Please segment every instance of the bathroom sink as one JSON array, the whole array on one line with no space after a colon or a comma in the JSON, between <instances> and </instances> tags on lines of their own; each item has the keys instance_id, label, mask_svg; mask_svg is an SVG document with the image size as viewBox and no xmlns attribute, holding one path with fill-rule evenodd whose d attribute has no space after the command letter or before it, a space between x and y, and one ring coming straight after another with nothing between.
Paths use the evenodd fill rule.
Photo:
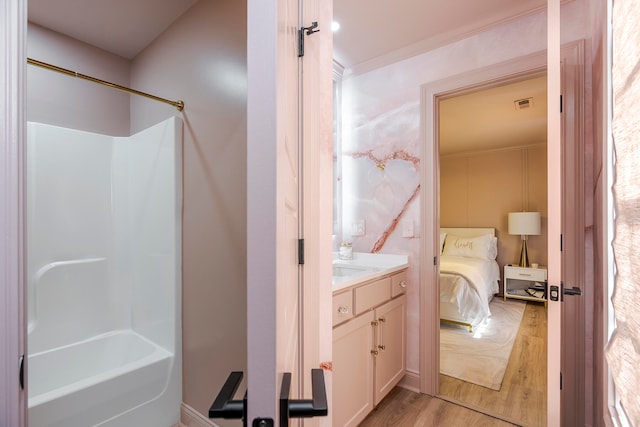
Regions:
<instances>
[{"instance_id":1,"label":"bathroom sink","mask_svg":"<svg viewBox=\"0 0 640 427\"><path fill-rule=\"evenodd\" d=\"M371 267L361 266L343 263L333 263L333 277L345 277L364 274L371 272L376 271L376 269Z\"/></svg>"}]
</instances>

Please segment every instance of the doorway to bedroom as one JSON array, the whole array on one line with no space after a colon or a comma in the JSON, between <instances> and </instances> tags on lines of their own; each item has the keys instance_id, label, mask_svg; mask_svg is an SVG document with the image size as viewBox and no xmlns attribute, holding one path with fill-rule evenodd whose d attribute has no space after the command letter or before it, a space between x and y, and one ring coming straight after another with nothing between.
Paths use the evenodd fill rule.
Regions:
<instances>
[{"instance_id":1,"label":"doorway to bedroom","mask_svg":"<svg viewBox=\"0 0 640 427\"><path fill-rule=\"evenodd\" d=\"M440 383L440 283L439 266L443 250L438 239L441 223L441 214L446 215L446 207L441 208L441 195L447 188L446 180L439 172L447 160L445 154L440 165L440 102L458 96L542 76L546 69L546 54L542 52L424 85L422 91L423 162L426 166L421 181L423 200L421 208L421 220L424 235L434 237L421 240L420 274L421 278L420 301L420 373L420 389L423 393L440 396L444 399L524 425L536 425L535 421L528 421L510 416L515 410L514 393L507 393L503 405L506 415L497 414L481 406L490 394L483 391L482 397L471 403L461 400L462 390L455 386L455 398L445 396ZM585 82L584 57L584 41L575 41L561 47L562 73L562 154L560 158L563 172L561 177L562 197L555 209L561 212L561 239L550 239L547 248L555 250L555 244L561 244L562 278L565 283L583 283L585 279L585 255L588 251L585 205L587 197L584 186L586 157L584 123L588 118L585 112L584 86ZM561 328L547 328L545 344L562 333L563 414L574 415L584 400L585 345L584 304L580 299L564 300ZM513 168L529 169L527 181L528 201L537 200L532 185L537 179L547 181L547 173L534 177L538 172L532 162L534 150L520 156L520 160L496 160L499 149L481 158L495 169ZM505 274L505 264L518 263L519 243L517 234L509 234L507 219L512 208L503 206L502 226L490 227L496 229L498 254L506 255L509 259L499 266L501 277ZM470 184L476 185L482 179L476 173L466 177L473 170L472 161L468 159L465 174L453 173L459 180L461 174L467 183L466 192L472 195L473 206L464 209L484 212L497 196L479 197L479 191ZM518 380L531 374L535 370L544 369L539 365L526 362L518 367ZM535 335L545 337L540 318L545 316L535 315ZM531 261L543 267L543 259L530 248ZM546 226L542 215L541 234L531 236L529 244L542 237ZM491 182L501 189L508 178L502 177ZM506 370L500 387L512 383ZM506 266L508 283L512 277L514 267ZM527 354L534 353L528 340L524 340ZM504 300L500 287L493 301ZM550 391L549 376L545 373L547 395ZM526 309L520 324L528 323ZM509 248L500 245L509 240L514 247ZM533 209L538 207L526 205L520 209ZM474 223L467 223L465 228L478 226ZM534 300L533 306L545 305ZM533 406L525 401L521 406ZM518 350L515 343L512 352ZM477 357L479 350L472 354Z\"/></svg>"},{"instance_id":2,"label":"doorway to bedroom","mask_svg":"<svg viewBox=\"0 0 640 427\"><path fill-rule=\"evenodd\" d=\"M477 88L458 90L438 98L439 230L441 252L439 281L440 303L440 330L439 394L442 398L522 425L544 425L546 418L546 364L547 320L544 293L534 289L543 289L547 262L547 158L547 86L545 70L539 70L516 79L511 78ZM529 265L525 270L517 267L521 246L521 235L510 234L509 212L536 212L540 220L538 234L527 239ZM510 280L506 292L503 278L512 276L514 271L527 280Z\"/></svg>"}]
</instances>

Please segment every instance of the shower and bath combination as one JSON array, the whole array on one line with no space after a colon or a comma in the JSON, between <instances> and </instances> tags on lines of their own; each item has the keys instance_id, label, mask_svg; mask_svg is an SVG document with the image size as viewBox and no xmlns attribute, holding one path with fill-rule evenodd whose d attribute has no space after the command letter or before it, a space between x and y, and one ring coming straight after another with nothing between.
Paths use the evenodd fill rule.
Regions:
<instances>
[{"instance_id":1,"label":"shower and bath combination","mask_svg":"<svg viewBox=\"0 0 640 427\"><path fill-rule=\"evenodd\" d=\"M29 427L139 426L170 426L178 422L181 399L181 236L182 124L179 118L173 117L129 137L115 137L39 123L28 123L27 127L28 357ZM184 104L180 101L168 101L181 110Z\"/></svg>"}]
</instances>

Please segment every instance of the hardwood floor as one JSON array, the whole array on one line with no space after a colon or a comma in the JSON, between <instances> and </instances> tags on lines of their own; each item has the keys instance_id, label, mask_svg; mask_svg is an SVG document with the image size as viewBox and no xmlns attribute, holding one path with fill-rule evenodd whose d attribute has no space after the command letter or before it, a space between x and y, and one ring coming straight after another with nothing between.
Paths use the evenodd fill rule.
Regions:
<instances>
[{"instance_id":1,"label":"hardwood floor","mask_svg":"<svg viewBox=\"0 0 640 427\"><path fill-rule=\"evenodd\" d=\"M397 388L389 394L360 426L474 426L505 426L514 425L542 427L546 426L546 345L547 323L546 309L543 304L529 303L526 307L509 361L501 389L496 391L440 374L440 387L441 399L415 393ZM482 413L491 414L508 422L502 421Z\"/></svg>"},{"instance_id":2,"label":"hardwood floor","mask_svg":"<svg viewBox=\"0 0 640 427\"><path fill-rule=\"evenodd\" d=\"M438 398L396 387L389 394L367 418L361 423L359 427L381 427L385 426L404 427L505 427L514 425Z\"/></svg>"},{"instance_id":3,"label":"hardwood floor","mask_svg":"<svg viewBox=\"0 0 640 427\"><path fill-rule=\"evenodd\" d=\"M519 425L541 427L546 426L546 379L547 373L546 364L547 322L546 309L542 303L527 303L505 374L501 389L497 391L488 389L474 384L464 382L448 376L440 375L440 392L443 396L505 419L513 421Z\"/></svg>"}]
</instances>

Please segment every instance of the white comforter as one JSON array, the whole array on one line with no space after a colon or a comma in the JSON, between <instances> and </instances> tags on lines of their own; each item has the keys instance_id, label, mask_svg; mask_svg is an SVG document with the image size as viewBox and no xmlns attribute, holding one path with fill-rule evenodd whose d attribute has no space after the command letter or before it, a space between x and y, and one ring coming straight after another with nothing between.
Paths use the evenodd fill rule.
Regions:
<instances>
[{"instance_id":1,"label":"white comforter","mask_svg":"<svg viewBox=\"0 0 640 427\"><path fill-rule=\"evenodd\" d=\"M490 314L489 303L494 294L499 291L498 282L500 278L500 270L496 261L482 259L452 256L442 256L440 262L440 302L447 302L455 305L459 313L468 323L475 325L481 322Z\"/></svg>"}]
</instances>

